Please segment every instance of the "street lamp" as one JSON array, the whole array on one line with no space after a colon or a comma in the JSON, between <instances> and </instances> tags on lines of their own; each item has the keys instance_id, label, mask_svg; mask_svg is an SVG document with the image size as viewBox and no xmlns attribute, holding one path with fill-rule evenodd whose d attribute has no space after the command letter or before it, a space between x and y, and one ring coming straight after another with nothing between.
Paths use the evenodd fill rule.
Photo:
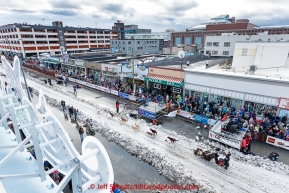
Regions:
<instances>
[{"instance_id":1,"label":"street lamp","mask_svg":"<svg viewBox=\"0 0 289 193\"><path fill-rule=\"evenodd\" d=\"M134 73L134 56L133 47L132 50L132 74L133 78L132 76L133 80L133 94L135 94L135 86Z\"/></svg>"},{"instance_id":2,"label":"street lamp","mask_svg":"<svg viewBox=\"0 0 289 193\"><path fill-rule=\"evenodd\" d=\"M29 101L31 102L30 92L29 91L25 75L24 70L22 64L23 64L23 60L20 60L20 66L23 76L24 80L27 93ZM26 55L25 57L25 52L23 44L22 39L19 39L19 41L21 41L22 48L23 52L23 57L25 60Z\"/></svg>"},{"instance_id":3,"label":"street lamp","mask_svg":"<svg viewBox=\"0 0 289 193\"><path fill-rule=\"evenodd\" d=\"M42 19L43 21L43 26L44 24L44 20L46 19Z\"/></svg>"}]
</instances>

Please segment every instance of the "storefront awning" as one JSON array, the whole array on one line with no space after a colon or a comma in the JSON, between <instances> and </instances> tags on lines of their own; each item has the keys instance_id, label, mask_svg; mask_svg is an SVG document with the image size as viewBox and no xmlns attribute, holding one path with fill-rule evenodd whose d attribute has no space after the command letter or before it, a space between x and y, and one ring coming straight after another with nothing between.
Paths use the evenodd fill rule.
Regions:
<instances>
[{"instance_id":1,"label":"storefront awning","mask_svg":"<svg viewBox=\"0 0 289 193\"><path fill-rule=\"evenodd\" d=\"M144 80L149 82L153 82L165 85L177 87L182 87L184 84L184 80L181 78L177 78L168 76L152 74L149 73L145 78Z\"/></svg>"}]
</instances>

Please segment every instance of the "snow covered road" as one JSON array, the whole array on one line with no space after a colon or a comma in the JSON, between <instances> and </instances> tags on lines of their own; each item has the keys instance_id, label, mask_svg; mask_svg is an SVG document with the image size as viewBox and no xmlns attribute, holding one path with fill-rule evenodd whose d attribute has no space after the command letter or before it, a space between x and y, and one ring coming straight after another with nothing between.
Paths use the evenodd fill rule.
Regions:
<instances>
[{"instance_id":1,"label":"snow covered road","mask_svg":"<svg viewBox=\"0 0 289 193\"><path fill-rule=\"evenodd\" d=\"M100 132L112 141L120 145L130 152L137 155L141 159L150 162L161 174L166 176L179 184L195 184L199 185L201 192L219 192L223 193L228 192L267 192L274 193L287 192L289 188L288 166L266 160L259 158L245 157L249 162L243 161L245 159L238 159L244 155L234 150L230 150L232 153L229 170L227 170L216 165L213 161L208 162L194 155L193 150L197 147L212 148L207 144L196 142L183 136L179 136L174 132L165 129L161 127L151 126L146 123L142 120L136 120L129 118L127 123L121 124L119 115L109 119L109 114L102 109L101 104L97 104L101 112L97 115L96 104L91 104L77 100L71 93L61 93L37 82L27 79L28 85L36 89L42 89L45 95L58 101L65 100L67 104L71 104L82 112L86 114L83 118L88 116L95 120L95 124ZM174 148L164 140L169 136L179 139ZM154 138L146 134L150 128L154 128L158 130L158 135ZM141 128L137 131L131 127L136 124ZM255 166L254 160L263 167ZM271 170L264 169L267 167ZM213 146L217 144L212 143Z\"/></svg>"}]
</instances>

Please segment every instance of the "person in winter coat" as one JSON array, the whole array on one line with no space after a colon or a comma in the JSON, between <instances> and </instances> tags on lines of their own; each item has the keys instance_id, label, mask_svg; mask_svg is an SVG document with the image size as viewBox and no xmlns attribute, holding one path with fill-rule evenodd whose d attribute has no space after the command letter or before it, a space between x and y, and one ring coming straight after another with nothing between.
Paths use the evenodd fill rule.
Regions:
<instances>
[{"instance_id":1,"label":"person in winter coat","mask_svg":"<svg viewBox=\"0 0 289 193\"><path fill-rule=\"evenodd\" d=\"M81 143L83 142L83 138L84 130L82 126L79 126L79 131Z\"/></svg>"},{"instance_id":2,"label":"person in winter coat","mask_svg":"<svg viewBox=\"0 0 289 193\"><path fill-rule=\"evenodd\" d=\"M246 134L246 140L245 138L246 142L248 151L250 151L250 147L252 139L250 135L251 134Z\"/></svg>"},{"instance_id":3,"label":"person in winter coat","mask_svg":"<svg viewBox=\"0 0 289 193\"><path fill-rule=\"evenodd\" d=\"M119 100L117 100L116 103L116 112L119 113Z\"/></svg>"},{"instance_id":4,"label":"person in winter coat","mask_svg":"<svg viewBox=\"0 0 289 193\"><path fill-rule=\"evenodd\" d=\"M74 112L74 109L72 105L70 108L68 108L70 118L70 120Z\"/></svg>"},{"instance_id":5,"label":"person in winter coat","mask_svg":"<svg viewBox=\"0 0 289 193\"><path fill-rule=\"evenodd\" d=\"M61 104L63 112L66 110L65 101L63 100L62 99Z\"/></svg>"},{"instance_id":6,"label":"person in winter coat","mask_svg":"<svg viewBox=\"0 0 289 193\"><path fill-rule=\"evenodd\" d=\"M229 152L230 153L226 154L225 163L225 168L226 170L229 166L230 157L231 153Z\"/></svg>"},{"instance_id":7,"label":"person in winter coat","mask_svg":"<svg viewBox=\"0 0 289 193\"><path fill-rule=\"evenodd\" d=\"M246 139L244 136L242 141L241 148L241 152L245 153L247 145L246 140Z\"/></svg>"},{"instance_id":8,"label":"person in winter coat","mask_svg":"<svg viewBox=\"0 0 289 193\"><path fill-rule=\"evenodd\" d=\"M75 120L77 120L78 109L74 108L73 111L73 115L74 113Z\"/></svg>"},{"instance_id":9,"label":"person in winter coat","mask_svg":"<svg viewBox=\"0 0 289 193\"><path fill-rule=\"evenodd\" d=\"M218 153L220 150L221 149L217 148L216 147L214 155L215 163L218 164L218 157L219 157Z\"/></svg>"}]
</instances>

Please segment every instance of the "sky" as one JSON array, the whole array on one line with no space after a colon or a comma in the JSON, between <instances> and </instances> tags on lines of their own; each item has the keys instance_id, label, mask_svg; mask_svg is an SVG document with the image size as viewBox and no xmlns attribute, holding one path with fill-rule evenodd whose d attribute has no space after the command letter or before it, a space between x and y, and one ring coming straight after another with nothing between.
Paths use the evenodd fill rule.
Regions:
<instances>
[{"instance_id":1,"label":"sky","mask_svg":"<svg viewBox=\"0 0 289 193\"><path fill-rule=\"evenodd\" d=\"M96 27L101 28L110 29L114 22L121 20L125 25L136 24L142 29L152 29L153 32L162 32L166 29L174 29L177 31L184 31L189 28L197 25L219 15L227 14L238 19L249 19L251 23L261 26L284 25L289 25L289 5L288 0L203 0L199 1L195 0L64 0L12 0L1 4L0 9L0 25L4 25L14 23L20 23L39 24L50 25L54 21L62 21L64 26Z\"/></svg>"}]
</instances>

